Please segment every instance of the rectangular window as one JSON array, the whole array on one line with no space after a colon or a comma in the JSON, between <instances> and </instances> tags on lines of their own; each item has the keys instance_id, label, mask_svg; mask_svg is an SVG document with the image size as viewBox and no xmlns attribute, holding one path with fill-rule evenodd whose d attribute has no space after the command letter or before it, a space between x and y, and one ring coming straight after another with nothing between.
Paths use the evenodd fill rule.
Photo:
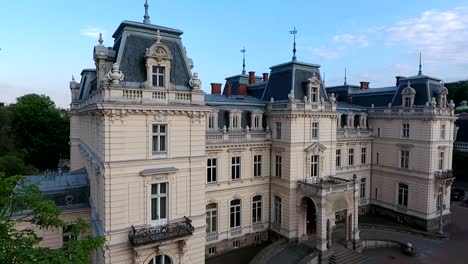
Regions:
<instances>
[{"instance_id":1,"label":"rectangular window","mask_svg":"<svg viewBox=\"0 0 468 264\"><path fill-rule=\"evenodd\" d=\"M259 128L260 126L259 122L259 118L260 117L256 116L254 118L254 128Z\"/></svg>"},{"instance_id":2,"label":"rectangular window","mask_svg":"<svg viewBox=\"0 0 468 264\"><path fill-rule=\"evenodd\" d=\"M377 128L377 137L380 137L380 128Z\"/></svg>"},{"instance_id":3,"label":"rectangular window","mask_svg":"<svg viewBox=\"0 0 468 264\"><path fill-rule=\"evenodd\" d=\"M239 118L238 116L234 116L232 117L233 121L233 128L239 128Z\"/></svg>"},{"instance_id":4,"label":"rectangular window","mask_svg":"<svg viewBox=\"0 0 468 264\"><path fill-rule=\"evenodd\" d=\"M214 115L210 115L208 121L208 125L209 129L213 129L215 126L215 117Z\"/></svg>"},{"instance_id":5,"label":"rectangular window","mask_svg":"<svg viewBox=\"0 0 468 264\"><path fill-rule=\"evenodd\" d=\"M410 125L408 124L402 124L402 137L409 138L409 134L410 132L409 133Z\"/></svg>"},{"instance_id":6,"label":"rectangular window","mask_svg":"<svg viewBox=\"0 0 468 264\"><path fill-rule=\"evenodd\" d=\"M213 247L209 247L208 250L208 254L211 255L215 255L216 253L216 247L215 246Z\"/></svg>"},{"instance_id":7,"label":"rectangular window","mask_svg":"<svg viewBox=\"0 0 468 264\"><path fill-rule=\"evenodd\" d=\"M379 156L380 156L378 152L376 154L376 163L378 166L379 162Z\"/></svg>"},{"instance_id":8,"label":"rectangular window","mask_svg":"<svg viewBox=\"0 0 468 264\"><path fill-rule=\"evenodd\" d=\"M217 180L217 158L212 158L207 160L207 182L209 183L216 182Z\"/></svg>"},{"instance_id":9,"label":"rectangular window","mask_svg":"<svg viewBox=\"0 0 468 264\"><path fill-rule=\"evenodd\" d=\"M352 148L351 147L348 151L348 164L349 166L353 166L354 164L354 149Z\"/></svg>"},{"instance_id":10,"label":"rectangular window","mask_svg":"<svg viewBox=\"0 0 468 264\"><path fill-rule=\"evenodd\" d=\"M405 97L404 100L404 106L406 107L410 107L411 105L411 98L409 97Z\"/></svg>"},{"instance_id":11,"label":"rectangular window","mask_svg":"<svg viewBox=\"0 0 468 264\"><path fill-rule=\"evenodd\" d=\"M312 87L311 90L311 102L317 102L318 100L318 92L317 88Z\"/></svg>"},{"instance_id":12,"label":"rectangular window","mask_svg":"<svg viewBox=\"0 0 468 264\"><path fill-rule=\"evenodd\" d=\"M262 221L262 196L258 195L256 196L254 196L252 200L252 222L254 223L258 223Z\"/></svg>"},{"instance_id":13,"label":"rectangular window","mask_svg":"<svg viewBox=\"0 0 468 264\"><path fill-rule=\"evenodd\" d=\"M152 78L153 86L156 87L164 87L164 72L165 68L160 66L153 66L152 69Z\"/></svg>"},{"instance_id":14,"label":"rectangular window","mask_svg":"<svg viewBox=\"0 0 468 264\"><path fill-rule=\"evenodd\" d=\"M444 169L444 164L445 154L444 152L440 152L439 155L439 168L437 169L442 170Z\"/></svg>"},{"instance_id":15,"label":"rectangular window","mask_svg":"<svg viewBox=\"0 0 468 264\"><path fill-rule=\"evenodd\" d=\"M163 225L167 223L168 209L168 183L159 183L151 185L151 225Z\"/></svg>"},{"instance_id":16,"label":"rectangular window","mask_svg":"<svg viewBox=\"0 0 468 264\"><path fill-rule=\"evenodd\" d=\"M213 203L206 206L206 220L207 226L206 233L216 233L217 231L217 204Z\"/></svg>"},{"instance_id":17,"label":"rectangular window","mask_svg":"<svg viewBox=\"0 0 468 264\"><path fill-rule=\"evenodd\" d=\"M365 198L366 196L366 178L362 178L360 184L360 198Z\"/></svg>"},{"instance_id":18,"label":"rectangular window","mask_svg":"<svg viewBox=\"0 0 468 264\"><path fill-rule=\"evenodd\" d=\"M153 125L152 130L152 151L155 152L165 152L166 150L166 146L167 138L166 125L161 125L157 124L159 125Z\"/></svg>"},{"instance_id":19,"label":"rectangular window","mask_svg":"<svg viewBox=\"0 0 468 264\"><path fill-rule=\"evenodd\" d=\"M446 125L441 125L441 140L445 140L446 138Z\"/></svg>"},{"instance_id":20,"label":"rectangular window","mask_svg":"<svg viewBox=\"0 0 468 264\"><path fill-rule=\"evenodd\" d=\"M241 223L241 201L238 199L231 201L230 206L230 228L235 228L240 227Z\"/></svg>"},{"instance_id":21,"label":"rectangular window","mask_svg":"<svg viewBox=\"0 0 468 264\"><path fill-rule=\"evenodd\" d=\"M62 240L63 244L67 243L68 241L77 239L77 237L72 235L72 227L73 226L70 225L62 227Z\"/></svg>"},{"instance_id":22,"label":"rectangular window","mask_svg":"<svg viewBox=\"0 0 468 264\"><path fill-rule=\"evenodd\" d=\"M336 167L341 167L341 149L337 149L336 152Z\"/></svg>"},{"instance_id":23,"label":"rectangular window","mask_svg":"<svg viewBox=\"0 0 468 264\"><path fill-rule=\"evenodd\" d=\"M276 155L275 158L276 159L275 162L275 175L276 177L280 177L281 179L282 175L282 156L278 155Z\"/></svg>"},{"instance_id":24,"label":"rectangular window","mask_svg":"<svg viewBox=\"0 0 468 264\"><path fill-rule=\"evenodd\" d=\"M436 198L437 200L436 202L437 210L441 211L439 210L443 209L441 208L443 205L443 199L444 195L443 193L443 189L442 187L438 189L437 198Z\"/></svg>"},{"instance_id":25,"label":"rectangular window","mask_svg":"<svg viewBox=\"0 0 468 264\"><path fill-rule=\"evenodd\" d=\"M318 131L319 123L317 122L313 122L312 125L312 139L318 139Z\"/></svg>"},{"instance_id":26,"label":"rectangular window","mask_svg":"<svg viewBox=\"0 0 468 264\"><path fill-rule=\"evenodd\" d=\"M401 150L400 153L400 168L403 168L408 169L409 167L409 151L407 150Z\"/></svg>"},{"instance_id":27,"label":"rectangular window","mask_svg":"<svg viewBox=\"0 0 468 264\"><path fill-rule=\"evenodd\" d=\"M274 222L278 224L281 224L281 216L282 218L281 211L282 207L281 202L281 198L277 196L275 196L274 203Z\"/></svg>"},{"instance_id":28,"label":"rectangular window","mask_svg":"<svg viewBox=\"0 0 468 264\"><path fill-rule=\"evenodd\" d=\"M254 155L254 177L257 177L262 176L262 155Z\"/></svg>"},{"instance_id":29,"label":"rectangular window","mask_svg":"<svg viewBox=\"0 0 468 264\"><path fill-rule=\"evenodd\" d=\"M367 148L361 148L361 164L366 164L367 162Z\"/></svg>"},{"instance_id":30,"label":"rectangular window","mask_svg":"<svg viewBox=\"0 0 468 264\"><path fill-rule=\"evenodd\" d=\"M311 156L311 177L318 177L319 175L319 155L315 155Z\"/></svg>"},{"instance_id":31,"label":"rectangular window","mask_svg":"<svg viewBox=\"0 0 468 264\"><path fill-rule=\"evenodd\" d=\"M236 180L240 179L241 175L240 174L241 165L240 158L242 158L238 156L236 157L232 157L231 162L231 178L232 180Z\"/></svg>"},{"instance_id":32,"label":"rectangular window","mask_svg":"<svg viewBox=\"0 0 468 264\"><path fill-rule=\"evenodd\" d=\"M408 185L400 183L398 189L399 187L398 198L398 205L406 207L408 206Z\"/></svg>"},{"instance_id":33,"label":"rectangular window","mask_svg":"<svg viewBox=\"0 0 468 264\"><path fill-rule=\"evenodd\" d=\"M276 139L281 139L281 135L282 137L281 132L282 132L281 129L281 122L276 122Z\"/></svg>"},{"instance_id":34,"label":"rectangular window","mask_svg":"<svg viewBox=\"0 0 468 264\"><path fill-rule=\"evenodd\" d=\"M238 240L234 241L233 242L233 248L239 248L240 246L240 241Z\"/></svg>"}]
</instances>

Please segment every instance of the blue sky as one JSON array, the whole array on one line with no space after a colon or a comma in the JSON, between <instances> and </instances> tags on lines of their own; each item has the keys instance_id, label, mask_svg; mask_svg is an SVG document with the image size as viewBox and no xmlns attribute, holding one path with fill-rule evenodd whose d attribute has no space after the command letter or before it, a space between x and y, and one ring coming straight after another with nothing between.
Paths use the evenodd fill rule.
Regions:
<instances>
[{"instance_id":1,"label":"blue sky","mask_svg":"<svg viewBox=\"0 0 468 264\"><path fill-rule=\"evenodd\" d=\"M241 73L242 67L242 56L240 49L246 46L247 71L268 72L270 66L292 60L292 36L287 32L295 26L299 32L297 36L297 60L321 65L321 71L326 73L326 85L342 84L344 68L348 68L348 83L357 84L361 81L370 81L371 88L394 85L394 75L413 75L417 73L419 50L423 55L423 73L441 78L446 82L468 78L468 3L464 0L416 0L408 1L394 0L318 1L302 0L212 1L150 0L151 23L184 30L183 42L203 83L204 90L209 91L211 82L224 82L225 77ZM60 107L68 107L70 99L68 84L73 74L78 79L82 69L94 67L92 53L99 31L104 34L105 45L111 46L113 42L111 35L122 20L142 21L144 13L144 0L93 1L89 0L74 1L52 0L44 1L25 0L21 1L3 1L0 11L0 102L14 103L16 97L32 92L49 95Z\"/></svg>"}]
</instances>

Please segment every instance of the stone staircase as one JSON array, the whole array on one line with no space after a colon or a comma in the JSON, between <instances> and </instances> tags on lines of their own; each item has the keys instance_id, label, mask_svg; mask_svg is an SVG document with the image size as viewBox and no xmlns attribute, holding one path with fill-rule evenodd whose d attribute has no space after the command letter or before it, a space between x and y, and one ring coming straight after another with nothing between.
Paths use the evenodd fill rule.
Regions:
<instances>
[{"instance_id":1,"label":"stone staircase","mask_svg":"<svg viewBox=\"0 0 468 264\"><path fill-rule=\"evenodd\" d=\"M330 258L329 259L329 263L332 264L359 264L370 263L370 260L365 256L345 247L341 245L336 244L332 246L332 254Z\"/></svg>"}]
</instances>

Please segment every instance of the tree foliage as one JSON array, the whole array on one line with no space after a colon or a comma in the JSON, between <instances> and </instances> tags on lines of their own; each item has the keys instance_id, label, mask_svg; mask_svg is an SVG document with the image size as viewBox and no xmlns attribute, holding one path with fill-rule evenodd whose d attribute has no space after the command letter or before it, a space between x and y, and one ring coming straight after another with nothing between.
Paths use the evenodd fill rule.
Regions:
<instances>
[{"instance_id":1,"label":"tree foliage","mask_svg":"<svg viewBox=\"0 0 468 264\"><path fill-rule=\"evenodd\" d=\"M69 120L68 116L62 116L59 109L57 109L54 102L48 97L44 95L30 94L18 98L17 103L11 106L12 117L11 126L12 133L15 137L14 144L18 152L23 153L26 163L31 165L41 170L50 169L56 169L59 158L65 158L69 157Z\"/></svg>"},{"instance_id":2,"label":"tree foliage","mask_svg":"<svg viewBox=\"0 0 468 264\"><path fill-rule=\"evenodd\" d=\"M56 249L40 247L38 245L42 238L36 235L33 230L28 229L22 230L18 230L15 228L17 224L23 221L27 221L43 229L61 228L67 226L60 218L60 211L52 201L43 200L41 192L38 186L33 184L28 183L26 177L14 176L7 177L1 172L0 175L0 263L49 263L53 264L58 263L72 264L89 263L91 258L90 256L92 251L102 246L104 242L104 238L87 236L79 239L72 239L65 243L63 247ZM90 226L82 220L78 220L77 222L71 225L72 237L78 237L79 234L83 234Z\"/></svg>"},{"instance_id":3,"label":"tree foliage","mask_svg":"<svg viewBox=\"0 0 468 264\"><path fill-rule=\"evenodd\" d=\"M459 81L461 82L446 83L445 86L448 90L447 100L453 100L457 107L459 105L461 101L466 100L468 101L468 81Z\"/></svg>"}]
</instances>

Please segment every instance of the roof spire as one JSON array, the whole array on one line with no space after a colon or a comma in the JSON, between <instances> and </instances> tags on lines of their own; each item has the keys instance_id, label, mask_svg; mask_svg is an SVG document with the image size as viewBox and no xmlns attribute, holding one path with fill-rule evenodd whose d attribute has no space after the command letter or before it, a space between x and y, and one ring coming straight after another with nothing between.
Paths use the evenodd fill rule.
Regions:
<instances>
[{"instance_id":1,"label":"roof spire","mask_svg":"<svg viewBox=\"0 0 468 264\"><path fill-rule=\"evenodd\" d=\"M98 42L101 47L103 43L102 33L99 33L99 37Z\"/></svg>"},{"instance_id":2,"label":"roof spire","mask_svg":"<svg viewBox=\"0 0 468 264\"><path fill-rule=\"evenodd\" d=\"M244 46L243 49L239 52L243 53L243 66L242 75L245 75L246 74L245 67L245 56L246 50Z\"/></svg>"},{"instance_id":3,"label":"roof spire","mask_svg":"<svg viewBox=\"0 0 468 264\"><path fill-rule=\"evenodd\" d=\"M145 11L144 19L143 23L146 24L150 24L150 17L148 13L148 9L149 5L148 4L148 0L145 0L145 5L144 3Z\"/></svg>"},{"instance_id":4,"label":"roof spire","mask_svg":"<svg viewBox=\"0 0 468 264\"><path fill-rule=\"evenodd\" d=\"M291 35L292 33L294 36L293 51L293 55L292 60L293 62L297 61L296 52L296 35L298 32L294 26L294 29L291 31L289 31Z\"/></svg>"},{"instance_id":5,"label":"roof spire","mask_svg":"<svg viewBox=\"0 0 468 264\"><path fill-rule=\"evenodd\" d=\"M419 70L418 75L422 75L422 56L420 51L419 56Z\"/></svg>"},{"instance_id":6,"label":"roof spire","mask_svg":"<svg viewBox=\"0 0 468 264\"><path fill-rule=\"evenodd\" d=\"M347 85L347 70L345 66L344 82L344 85Z\"/></svg>"}]
</instances>

